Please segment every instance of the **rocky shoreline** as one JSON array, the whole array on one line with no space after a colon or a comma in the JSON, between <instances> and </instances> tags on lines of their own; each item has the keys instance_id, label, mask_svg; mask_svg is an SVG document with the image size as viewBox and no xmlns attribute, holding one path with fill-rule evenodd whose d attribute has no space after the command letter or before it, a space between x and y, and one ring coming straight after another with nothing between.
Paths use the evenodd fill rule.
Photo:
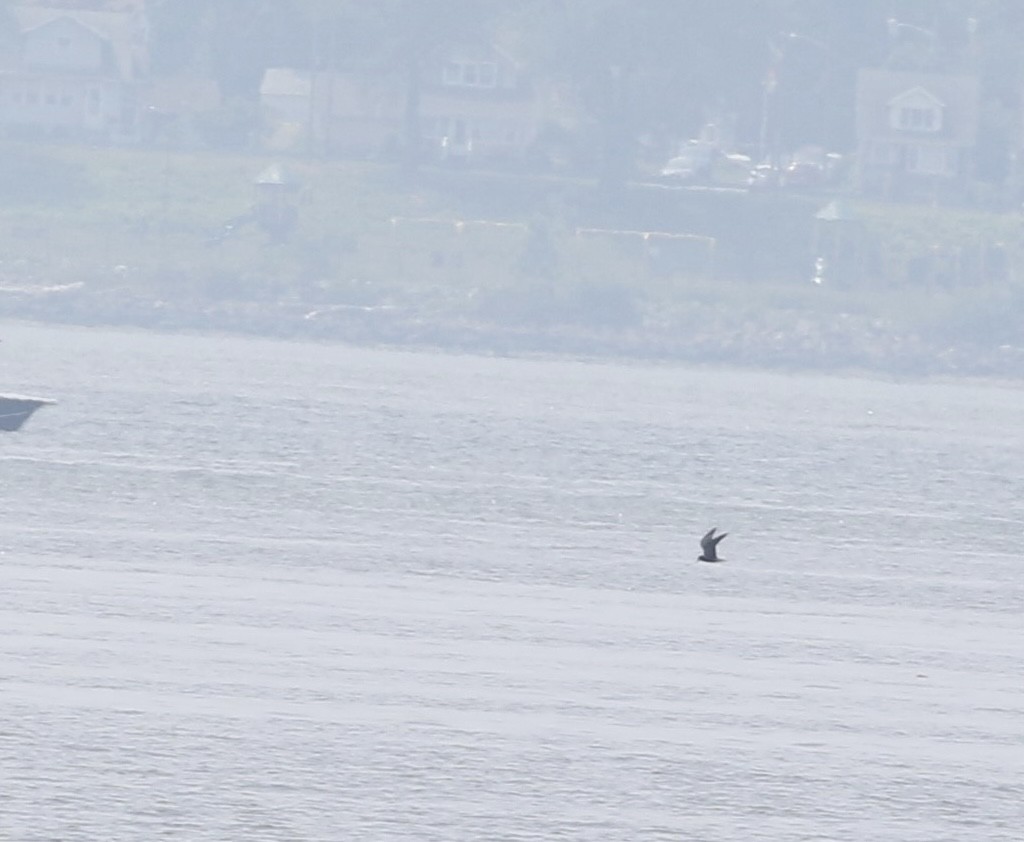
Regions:
<instances>
[{"instance_id":1,"label":"rocky shoreline","mask_svg":"<svg viewBox=\"0 0 1024 842\"><path fill-rule=\"evenodd\" d=\"M775 370L853 372L912 377L950 376L1024 378L1024 347L1006 345L946 344L901 330L876 318L779 310L739 319L713 308L682 326L662 317L625 329L566 323L506 325L465 315L390 306L334 305L319 307L299 301L166 301L128 293L125 288L90 290L80 284L43 290L0 286L0 312L11 319L83 326L106 326L185 332L222 332L281 338L335 341L358 345L434 349L459 352L510 355L548 354L720 364Z\"/></svg>"}]
</instances>

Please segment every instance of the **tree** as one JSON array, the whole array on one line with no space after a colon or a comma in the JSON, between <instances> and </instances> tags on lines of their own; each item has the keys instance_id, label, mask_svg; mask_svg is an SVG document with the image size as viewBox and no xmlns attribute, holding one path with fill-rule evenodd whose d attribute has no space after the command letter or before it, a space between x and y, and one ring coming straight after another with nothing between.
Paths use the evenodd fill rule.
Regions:
<instances>
[{"instance_id":1,"label":"tree","mask_svg":"<svg viewBox=\"0 0 1024 842\"><path fill-rule=\"evenodd\" d=\"M265 69L276 64L301 65L308 52L309 23L293 0L164 0L150 7L152 67L159 76L186 72L215 78L225 95L255 99L260 80Z\"/></svg>"},{"instance_id":2,"label":"tree","mask_svg":"<svg viewBox=\"0 0 1024 842\"><path fill-rule=\"evenodd\" d=\"M16 38L18 33L18 27L11 8L13 4L8 0L0 0L0 46L5 48L12 44Z\"/></svg>"}]
</instances>

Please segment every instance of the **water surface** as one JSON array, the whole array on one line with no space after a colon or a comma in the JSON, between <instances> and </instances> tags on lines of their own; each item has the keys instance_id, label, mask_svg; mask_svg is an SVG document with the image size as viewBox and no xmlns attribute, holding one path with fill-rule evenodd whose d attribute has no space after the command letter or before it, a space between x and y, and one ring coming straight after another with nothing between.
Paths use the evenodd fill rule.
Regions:
<instances>
[{"instance_id":1,"label":"water surface","mask_svg":"<svg viewBox=\"0 0 1024 842\"><path fill-rule=\"evenodd\" d=\"M773 840L1018 840L1024 820L1024 582L1020 544L1024 499L1023 395L1014 387L974 383L905 383L646 365L490 358L358 349L337 345L8 325L0 357L3 389L57 398L20 432L0 437L0 702L0 835L15 840ZM727 564L696 564L697 538L712 524L731 533L719 548Z\"/></svg>"}]
</instances>

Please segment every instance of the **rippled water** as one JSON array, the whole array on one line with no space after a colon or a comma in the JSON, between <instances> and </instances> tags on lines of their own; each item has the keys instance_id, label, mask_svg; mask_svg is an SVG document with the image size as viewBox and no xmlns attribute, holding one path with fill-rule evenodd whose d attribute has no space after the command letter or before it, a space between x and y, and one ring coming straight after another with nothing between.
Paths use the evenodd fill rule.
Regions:
<instances>
[{"instance_id":1,"label":"rippled water","mask_svg":"<svg viewBox=\"0 0 1024 842\"><path fill-rule=\"evenodd\" d=\"M1019 840L1024 820L1024 583L1021 526L1024 515L1024 396L1017 388L972 384L913 384L574 361L492 359L365 350L328 345L7 325L0 350L3 388L58 398L17 434L0 437L0 710L0 837L15 840L805 840ZM696 564L697 538L712 524L728 531L722 565Z\"/></svg>"}]
</instances>

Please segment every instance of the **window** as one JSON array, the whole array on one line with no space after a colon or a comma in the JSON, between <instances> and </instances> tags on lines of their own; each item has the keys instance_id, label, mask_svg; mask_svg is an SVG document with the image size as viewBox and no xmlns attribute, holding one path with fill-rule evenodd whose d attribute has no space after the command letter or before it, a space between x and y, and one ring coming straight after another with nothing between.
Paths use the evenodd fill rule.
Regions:
<instances>
[{"instance_id":1,"label":"window","mask_svg":"<svg viewBox=\"0 0 1024 842\"><path fill-rule=\"evenodd\" d=\"M935 111L932 109L911 109L899 109L899 128L911 131L934 131L938 128Z\"/></svg>"},{"instance_id":2,"label":"window","mask_svg":"<svg viewBox=\"0 0 1024 842\"><path fill-rule=\"evenodd\" d=\"M894 102L889 110L889 127L899 131L917 134L925 134L939 132L942 128L942 106L919 100L915 102L911 100L904 104Z\"/></svg>"},{"instance_id":3,"label":"window","mask_svg":"<svg viewBox=\"0 0 1024 842\"><path fill-rule=\"evenodd\" d=\"M445 64L442 74L442 81L445 86L455 87L492 88L496 87L498 79L497 65L493 62L451 61Z\"/></svg>"},{"instance_id":4,"label":"window","mask_svg":"<svg viewBox=\"0 0 1024 842\"><path fill-rule=\"evenodd\" d=\"M443 84L453 86L460 85L462 80L462 65L457 62L447 62L444 67L443 72Z\"/></svg>"}]
</instances>

